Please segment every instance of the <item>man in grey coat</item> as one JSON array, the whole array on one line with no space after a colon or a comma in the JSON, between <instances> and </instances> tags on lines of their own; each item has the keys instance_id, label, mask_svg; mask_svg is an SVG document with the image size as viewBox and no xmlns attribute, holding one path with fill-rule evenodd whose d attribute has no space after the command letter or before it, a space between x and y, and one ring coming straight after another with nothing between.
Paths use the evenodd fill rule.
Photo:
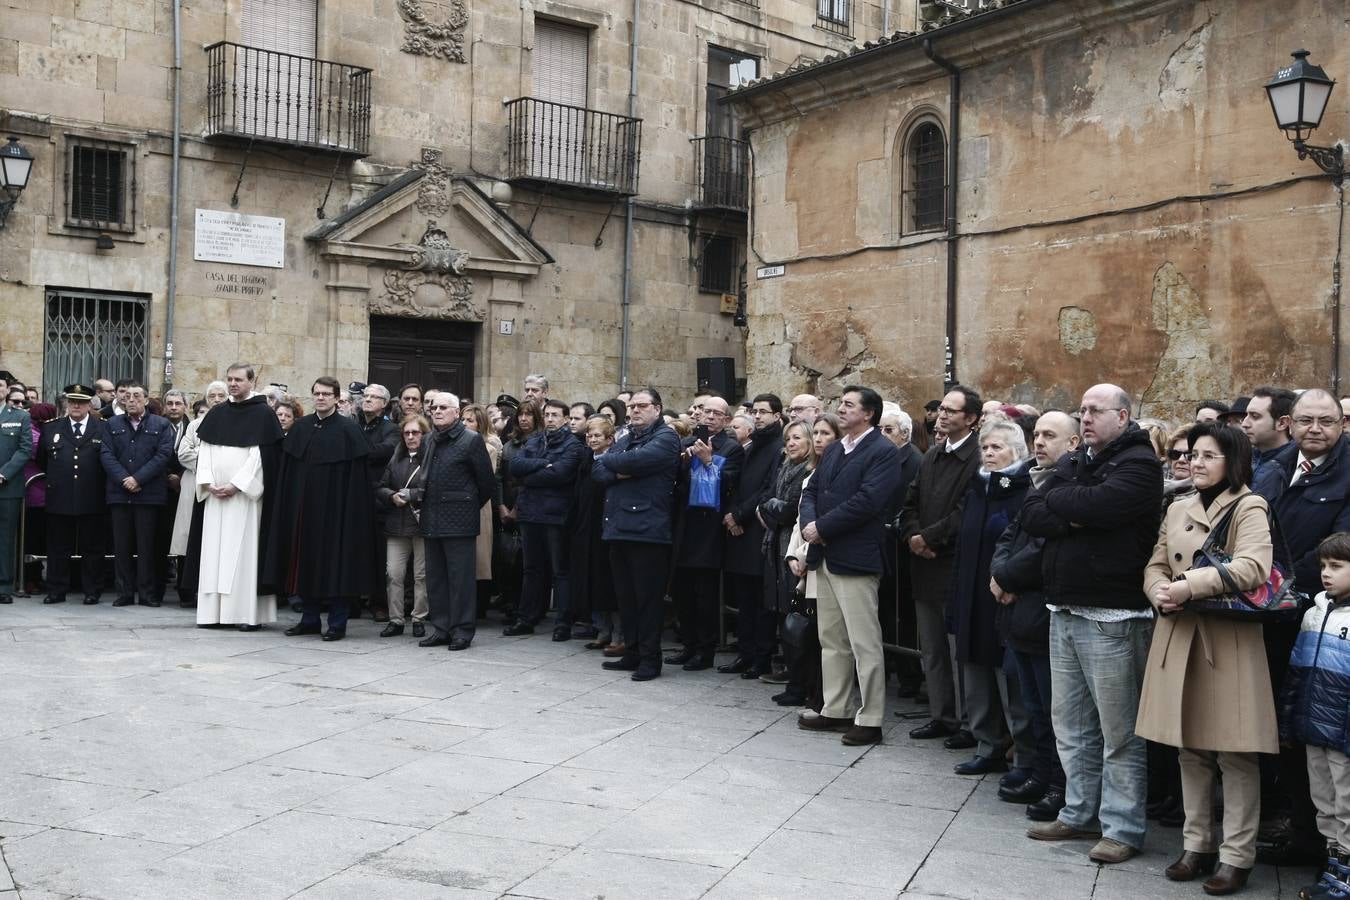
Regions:
<instances>
[{"instance_id":1,"label":"man in grey coat","mask_svg":"<svg viewBox=\"0 0 1350 900\"><path fill-rule=\"evenodd\" d=\"M495 478L483 439L460 419L459 398L452 393L437 391L431 405L433 430L424 453L425 476L421 486L420 520L425 543L429 620L435 631L418 646L445 646L453 652L469 648L476 626L476 542L479 529L481 507L492 500Z\"/></svg>"}]
</instances>

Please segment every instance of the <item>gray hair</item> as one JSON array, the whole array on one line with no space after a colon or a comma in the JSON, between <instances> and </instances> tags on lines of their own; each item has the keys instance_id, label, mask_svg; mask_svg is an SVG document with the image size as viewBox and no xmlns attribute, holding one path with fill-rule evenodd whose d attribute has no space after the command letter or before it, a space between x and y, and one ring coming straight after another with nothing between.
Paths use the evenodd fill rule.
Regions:
<instances>
[{"instance_id":1,"label":"gray hair","mask_svg":"<svg viewBox=\"0 0 1350 900\"><path fill-rule=\"evenodd\" d=\"M913 426L913 421L911 416L902 409L898 409L888 414L897 419L898 426L900 431L907 436L912 434Z\"/></svg>"},{"instance_id":2,"label":"gray hair","mask_svg":"<svg viewBox=\"0 0 1350 900\"><path fill-rule=\"evenodd\" d=\"M388 389L382 385L376 384L368 384L365 389L366 392L373 392L380 395L387 404L391 399L391 395Z\"/></svg>"},{"instance_id":3,"label":"gray hair","mask_svg":"<svg viewBox=\"0 0 1350 900\"><path fill-rule=\"evenodd\" d=\"M161 400L166 401L174 396L184 401L185 405L187 402L187 397L184 391L177 389L170 389L163 394Z\"/></svg>"},{"instance_id":4,"label":"gray hair","mask_svg":"<svg viewBox=\"0 0 1350 900\"><path fill-rule=\"evenodd\" d=\"M533 384L538 386L546 392L549 388L548 378L541 374L529 374L523 379L523 384L527 386Z\"/></svg>"},{"instance_id":5,"label":"gray hair","mask_svg":"<svg viewBox=\"0 0 1350 900\"><path fill-rule=\"evenodd\" d=\"M731 422L741 420L749 424L753 431L755 424L753 417L744 413L740 413L735 415L731 418Z\"/></svg>"},{"instance_id":6,"label":"gray hair","mask_svg":"<svg viewBox=\"0 0 1350 900\"><path fill-rule=\"evenodd\" d=\"M1018 460L1026 459L1030 454L1026 443L1025 434L1022 427L1005 419L1003 420L991 420L981 427L979 435L979 440L982 445L986 438L996 433L1002 433L1008 445L1014 452Z\"/></svg>"},{"instance_id":7,"label":"gray hair","mask_svg":"<svg viewBox=\"0 0 1350 900\"><path fill-rule=\"evenodd\" d=\"M218 380L214 380L208 384L203 393L203 396L209 395L213 390L218 389L224 393L228 393L228 387L224 381Z\"/></svg>"},{"instance_id":8,"label":"gray hair","mask_svg":"<svg viewBox=\"0 0 1350 900\"><path fill-rule=\"evenodd\" d=\"M434 392L438 398L442 396L449 398L450 404L451 407L457 409L460 407L460 401L457 395L448 391L438 390Z\"/></svg>"}]
</instances>

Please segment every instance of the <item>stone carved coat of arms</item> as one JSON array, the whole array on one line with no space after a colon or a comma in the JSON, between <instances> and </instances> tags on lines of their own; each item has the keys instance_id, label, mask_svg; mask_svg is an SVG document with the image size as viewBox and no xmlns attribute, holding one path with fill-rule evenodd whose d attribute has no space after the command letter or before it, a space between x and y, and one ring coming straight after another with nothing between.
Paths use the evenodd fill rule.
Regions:
<instances>
[{"instance_id":1,"label":"stone carved coat of arms","mask_svg":"<svg viewBox=\"0 0 1350 900\"><path fill-rule=\"evenodd\" d=\"M473 300L473 280L464 273L469 257L468 252L453 247L446 233L431 220L418 245L404 246L412 251L411 258L402 268L388 270L383 278L384 293L372 300L369 307L370 313L468 321L483 321L485 313Z\"/></svg>"},{"instance_id":2,"label":"stone carved coat of arms","mask_svg":"<svg viewBox=\"0 0 1350 900\"><path fill-rule=\"evenodd\" d=\"M463 31L469 20L469 14L464 0L397 0L397 7L405 25L405 38L401 50L413 54L441 58L448 61L462 63L466 62Z\"/></svg>"}]
</instances>

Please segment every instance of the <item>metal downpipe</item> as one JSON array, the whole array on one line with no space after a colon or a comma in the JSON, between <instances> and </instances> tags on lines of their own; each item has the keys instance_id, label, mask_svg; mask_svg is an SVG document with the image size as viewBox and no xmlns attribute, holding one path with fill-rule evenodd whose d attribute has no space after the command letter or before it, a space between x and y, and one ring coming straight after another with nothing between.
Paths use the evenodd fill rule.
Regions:
<instances>
[{"instance_id":1,"label":"metal downpipe","mask_svg":"<svg viewBox=\"0 0 1350 900\"><path fill-rule=\"evenodd\" d=\"M950 74L948 126L947 177L945 204L946 242L947 246L945 330L946 334L945 386L958 382L957 353L957 308L958 240L956 208L960 141L960 124L961 72L957 67L935 52L931 39L925 38L922 45L925 55L934 63Z\"/></svg>"}]
</instances>

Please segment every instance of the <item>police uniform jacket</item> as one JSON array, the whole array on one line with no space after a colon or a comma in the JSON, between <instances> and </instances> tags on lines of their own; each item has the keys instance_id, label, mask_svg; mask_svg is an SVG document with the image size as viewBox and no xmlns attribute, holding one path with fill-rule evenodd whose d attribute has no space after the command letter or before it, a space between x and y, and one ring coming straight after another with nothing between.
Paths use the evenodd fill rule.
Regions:
<instances>
[{"instance_id":1,"label":"police uniform jacket","mask_svg":"<svg viewBox=\"0 0 1350 900\"><path fill-rule=\"evenodd\" d=\"M49 514L72 516L99 515L106 511L106 478L100 459L100 451L107 432L107 422L92 413L86 417L80 440L76 442L70 417L64 416L44 425L38 451L38 460L47 475L47 510Z\"/></svg>"},{"instance_id":2,"label":"police uniform jacket","mask_svg":"<svg viewBox=\"0 0 1350 900\"><path fill-rule=\"evenodd\" d=\"M169 458L173 456L175 431L167 419L147 412L143 415L139 429L134 429L128 416L119 414L107 422L107 435L101 447L101 460L108 477L106 484L107 501L111 504L163 505L168 497L167 475ZM133 494L121 485L126 476L134 476L141 489Z\"/></svg>"},{"instance_id":3,"label":"police uniform jacket","mask_svg":"<svg viewBox=\"0 0 1350 900\"><path fill-rule=\"evenodd\" d=\"M10 407L0 411L0 474L5 480L0 486L0 499L21 499L24 495L24 483L23 472L25 464L33 457L32 432L29 414L23 410Z\"/></svg>"}]
</instances>

